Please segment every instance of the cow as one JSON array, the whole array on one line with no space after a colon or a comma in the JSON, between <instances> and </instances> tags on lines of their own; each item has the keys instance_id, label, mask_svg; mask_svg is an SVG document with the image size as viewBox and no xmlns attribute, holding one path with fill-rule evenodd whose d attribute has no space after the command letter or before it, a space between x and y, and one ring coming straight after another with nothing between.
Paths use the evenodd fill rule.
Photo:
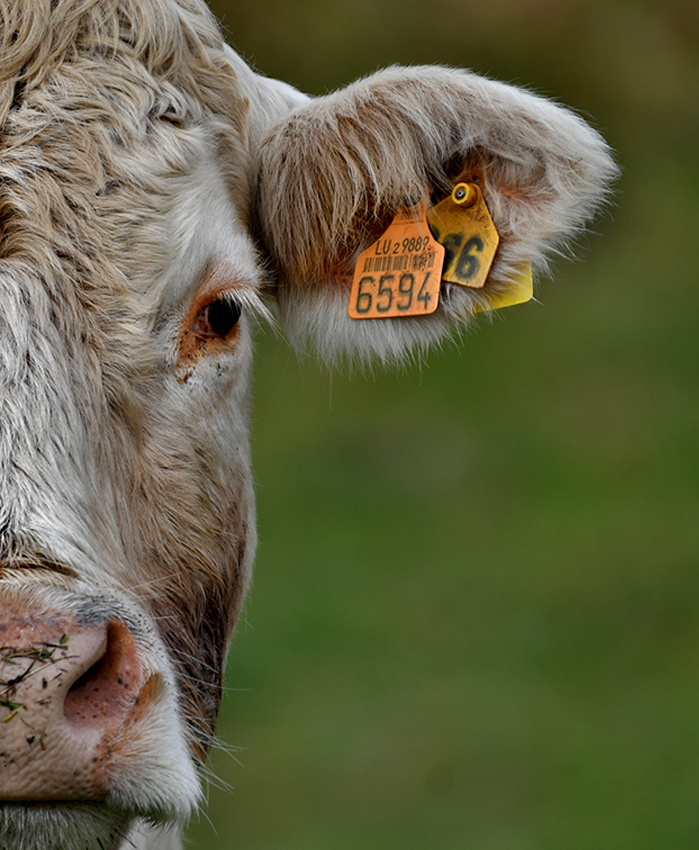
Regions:
<instances>
[{"instance_id":1,"label":"cow","mask_svg":"<svg viewBox=\"0 0 699 850\"><path fill-rule=\"evenodd\" d=\"M531 278L595 216L608 197L617 166L601 136L571 111L526 91L449 67L392 67L316 100L255 72L227 46L203 0L0 0L0 754L0 846L5 850L107 850L181 847L179 829L202 798L200 774L214 733L228 648L250 579L255 543L255 511L249 447L251 340L257 323L279 322L296 348L313 350L325 363L395 364L462 330L475 314L526 299Z\"/></svg>"}]
</instances>

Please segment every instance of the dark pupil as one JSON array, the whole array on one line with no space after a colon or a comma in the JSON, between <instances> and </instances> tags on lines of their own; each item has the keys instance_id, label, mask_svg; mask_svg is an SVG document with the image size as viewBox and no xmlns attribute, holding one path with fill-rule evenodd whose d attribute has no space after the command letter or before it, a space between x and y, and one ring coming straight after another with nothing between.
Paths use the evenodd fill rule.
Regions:
<instances>
[{"instance_id":1,"label":"dark pupil","mask_svg":"<svg viewBox=\"0 0 699 850\"><path fill-rule=\"evenodd\" d=\"M220 336L226 336L238 322L240 318L241 312L239 305L232 301L226 300L219 300L211 303L207 309L207 321L213 333Z\"/></svg>"}]
</instances>

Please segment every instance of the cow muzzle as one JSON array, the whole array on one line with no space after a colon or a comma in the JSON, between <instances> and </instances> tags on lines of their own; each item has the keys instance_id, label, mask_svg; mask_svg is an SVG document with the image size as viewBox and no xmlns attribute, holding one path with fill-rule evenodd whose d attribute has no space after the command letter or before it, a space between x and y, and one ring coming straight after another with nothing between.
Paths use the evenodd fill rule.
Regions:
<instances>
[{"instance_id":1,"label":"cow muzzle","mask_svg":"<svg viewBox=\"0 0 699 850\"><path fill-rule=\"evenodd\" d=\"M139 736L139 725L162 684L156 674L148 676L134 639L123 622L115 619L98 625L81 624L75 619L33 612L16 606L0 618L0 798L7 800L91 800L107 798L120 747L128 736Z\"/></svg>"},{"instance_id":2,"label":"cow muzzle","mask_svg":"<svg viewBox=\"0 0 699 850\"><path fill-rule=\"evenodd\" d=\"M182 820L196 803L199 793L199 782L189 754L177 710L176 692L166 663L142 637L128 617L115 615L113 605L84 599L74 606L49 606L43 595L0 588L0 800L10 802L105 801L107 805L158 820ZM177 777L178 790L173 797L172 778Z\"/></svg>"}]
</instances>

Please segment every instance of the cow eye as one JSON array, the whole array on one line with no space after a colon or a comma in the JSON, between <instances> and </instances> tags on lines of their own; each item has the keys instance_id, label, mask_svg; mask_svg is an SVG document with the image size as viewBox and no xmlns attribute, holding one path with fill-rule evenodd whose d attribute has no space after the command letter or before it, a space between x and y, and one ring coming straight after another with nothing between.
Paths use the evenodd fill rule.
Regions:
<instances>
[{"instance_id":1,"label":"cow eye","mask_svg":"<svg viewBox=\"0 0 699 850\"><path fill-rule=\"evenodd\" d=\"M190 314L194 319L190 318L178 336L177 375L179 381L183 383L189 380L199 359L205 355L216 356L232 349L237 327L242 313L241 301L230 295L216 298L200 306L195 303Z\"/></svg>"},{"instance_id":2,"label":"cow eye","mask_svg":"<svg viewBox=\"0 0 699 850\"><path fill-rule=\"evenodd\" d=\"M237 324L241 316L241 309L239 304L231 299L218 299L211 302L200 311L194 330L198 336L206 338L224 338L228 336Z\"/></svg>"}]
</instances>

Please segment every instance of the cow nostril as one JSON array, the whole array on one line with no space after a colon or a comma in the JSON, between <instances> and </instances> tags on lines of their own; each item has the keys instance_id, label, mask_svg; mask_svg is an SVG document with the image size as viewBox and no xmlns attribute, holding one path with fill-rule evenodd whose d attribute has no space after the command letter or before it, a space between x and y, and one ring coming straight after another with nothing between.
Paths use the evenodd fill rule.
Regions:
<instances>
[{"instance_id":1,"label":"cow nostril","mask_svg":"<svg viewBox=\"0 0 699 850\"><path fill-rule=\"evenodd\" d=\"M138 659L135 640L123 622L116 620L107 624L107 638L105 652L72 685L66 695L64 703L64 715L69 722L81 725L109 726L112 719L117 724L136 699L142 682L142 672Z\"/></svg>"}]
</instances>

